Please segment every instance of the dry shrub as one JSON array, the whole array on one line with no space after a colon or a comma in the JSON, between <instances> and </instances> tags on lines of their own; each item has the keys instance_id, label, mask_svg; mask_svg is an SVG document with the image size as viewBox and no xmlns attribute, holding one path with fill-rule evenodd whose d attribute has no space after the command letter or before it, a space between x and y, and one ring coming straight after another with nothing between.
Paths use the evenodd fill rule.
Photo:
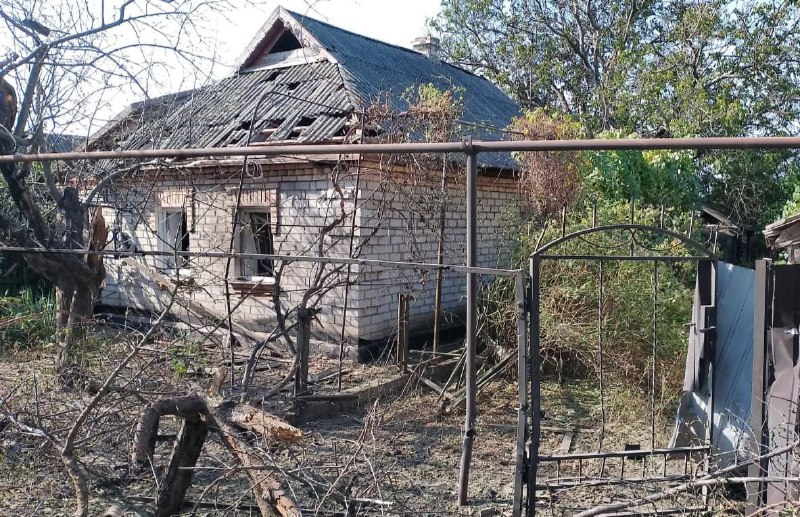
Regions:
<instances>
[{"instance_id":1,"label":"dry shrub","mask_svg":"<svg viewBox=\"0 0 800 517\"><path fill-rule=\"evenodd\" d=\"M516 157L520 163L519 182L520 191L528 203L534 220L543 221L560 213L563 208L574 205L578 196L580 184L580 172L581 154L575 150L561 152L527 152L517 153ZM579 138L581 132L580 125L557 115L552 115L542 110L538 109L512 121L511 128L514 140L558 140Z\"/></svg>"}]
</instances>

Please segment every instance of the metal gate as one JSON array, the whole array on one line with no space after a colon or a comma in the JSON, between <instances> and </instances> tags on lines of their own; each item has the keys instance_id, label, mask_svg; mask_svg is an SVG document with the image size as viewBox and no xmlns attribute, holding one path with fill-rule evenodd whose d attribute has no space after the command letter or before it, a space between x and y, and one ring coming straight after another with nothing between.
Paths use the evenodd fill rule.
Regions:
<instances>
[{"instance_id":1,"label":"metal gate","mask_svg":"<svg viewBox=\"0 0 800 517\"><path fill-rule=\"evenodd\" d=\"M537 492L551 495L575 487L610 487L615 491L661 483L663 487L692 479L708 471L713 432L713 384L717 258L700 244L678 233L662 228L631 223L594 227L567 234L539 248L530 258L530 274L531 284L527 302L530 316L530 346L526 357L520 357L520 367L525 361L529 378L525 380L525 371L520 370L520 415L518 425L517 458L514 515L535 515L537 511ZM632 450L605 450L601 434L600 445L594 450L543 454L541 448L543 426L542 422L540 304L542 263L555 260L588 261L597 265L599 276L597 343L600 368L600 400L602 417L600 433L606 433L603 385L603 336L602 315L604 284L604 266L612 262L645 261L653 264L652 384L649 447ZM697 263L697 285L689 351L698 355L700 367L696 373L698 383L708 396L704 439L684 447L656 447L655 403L657 347L659 337L657 324L659 264L672 264L683 261ZM560 513L587 517L591 515L625 515L622 510L639 506L647 501L618 502L611 500L585 508L574 508ZM650 505L646 512L653 514L687 513L704 510L707 502L706 493L701 493L696 506L687 501L674 508ZM624 235L617 247L595 246L590 239L592 235L604 232ZM592 253L581 254L558 252L559 245L578 239L591 244ZM669 242L670 246L656 248L649 245L654 238ZM676 242L686 254L676 253Z\"/></svg>"},{"instance_id":2,"label":"metal gate","mask_svg":"<svg viewBox=\"0 0 800 517\"><path fill-rule=\"evenodd\" d=\"M797 501L800 495L800 462L794 452L800 431L800 413L797 408L800 397L800 299L800 265L775 265L771 260L759 260L756 265L756 271L752 405L750 425L754 435L754 451L760 459L749 466L749 476L760 481L750 484L750 511L766 507L776 508L786 501Z\"/></svg>"}]
</instances>

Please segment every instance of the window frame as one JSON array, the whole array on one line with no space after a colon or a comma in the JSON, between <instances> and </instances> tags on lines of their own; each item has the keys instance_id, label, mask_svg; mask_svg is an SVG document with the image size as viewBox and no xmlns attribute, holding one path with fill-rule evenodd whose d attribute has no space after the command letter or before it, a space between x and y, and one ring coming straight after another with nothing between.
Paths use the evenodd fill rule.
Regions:
<instances>
[{"instance_id":1,"label":"window frame","mask_svg":"<svg viewBox=\"0 0 800 517\"><path fill-rule=\"evenodd\" d=\"M270 259L256 259L241 257L235 263L236 278L230 283L233 288L243 296L261 296L272 295L277 286L274 274L274 261ZM247 253L245 239L253 235L253 246L258 248L258 244L255 240L251 227L250 214L258 214L266 217L267 222L266 227L269 233L269 245L271 249L266 254L275 254L275 240L277 225L273 218L273 207L263 205L259 206L240 206L236 212L235 239L237 253ZM268 260L272 263L272 275L245 275L248 266L244 263L253 261Z\"/></svg>"},{"instance_id":2,"label":"window frame","mask_svg":"<svg viewBox=\"0 0 800 517\"><path fill-rule=\"evenodd\" d=\"M163 252L189 252L191 248L191 241L188 223L188 215L186 207L182 206L165 206L159 207L157 212L158 222L157 229L158 251ZM178 255L159 256L159 268L167 275L186 277L191 276L192 272L190 265L190 257ZM168 218L177 214L181 214L181 221L180 225L183 229L183 234L180 238L180 249L172 245L172 240L169 235L167 222ZM176 233L175 244L178 244L178 234Z\"/></svg>"}]
</instances>

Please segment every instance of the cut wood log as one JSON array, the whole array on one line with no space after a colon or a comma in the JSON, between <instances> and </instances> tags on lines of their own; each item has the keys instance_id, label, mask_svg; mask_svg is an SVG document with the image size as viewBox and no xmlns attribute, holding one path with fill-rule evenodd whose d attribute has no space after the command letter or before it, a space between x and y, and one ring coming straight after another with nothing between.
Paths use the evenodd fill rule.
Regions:
<instances>
[{"instance_id":1,"label":"cut wood log","mask_svg":"<svg viewBox=\"0 0 800 517\"><path fill-rule=\"evenodd\" d=\"M568 431L563 434L562 440L558 449L558 454L565 454L569 453L574 437L574 432Z\"/></svg>"},{"instance_id":2,"label":"cut wood log","mask_svg":"<svg viewBox=\"0 0 800 517\"><path fill-rule=\"evenodd\" d=\"M138 423L131 454L132 469L140 468L153 459L160 417L170 415L181 417L184 421L175 446L166 475L162 481L155 506L155 516L173 515L183 507L186 492L190 486L192 470L201 452L208 430L218 431L224 445L233 455L250 479L254 497L263 516L299 517L301 513L292 499L285 492L276 478L262 470L263 462L250 448L234 427L241 428L259 435L270 443L293 444L302 440L302 432L279 418L254 407L227 402L213 409L209 408L206 400L196 395L160 400L147 405Z\"/></svg>"},{"instance_id":3,"label":"cut wood log","mask_svg":"<svg viewBox=\"0 0 800 517\"><path fill-rule=\"evenodd\" d=\"M225 422L225 418L217 411L211 411L211 422L215 425L225 447L232 453L244 470L251 482L252 492L258 506L263 516L270 516L276 513L283 517L301 517L301 512L292 499L285 493L280 484L275 478L261 470L255 470L250 467L262 465L262 461L250 452L250 447L238 437L236 431Z\"/></svg>"},{"instance_id":4,"label":"cut wood log","mask_svg":"<svg viewBox=\"0 0 800 517\"><path fill-rule=\"evenodd\" d=\"M235 426L240 427L261 436L269 443L280 443L286 445L299 443L303 437L302 431L275 416L249 405L236 405L228 403L216 407L217 412L223 417L225 421Z\"/></svg>"},{"instance_id":5,"label":"cut wood log","mask_svg":"<svg viewBox=\"0 0 800 517\"><path fill-rule=\"evenodd\" d=\"M223 385L227 377L228 368L222 367L218 367L213 369L212 381L208 391L209 396L214 397L218 397L220 394Z\"/></svg>"},{"instance_id":6,"label":"cut wood log","mask_svg":"<svg viewBox=\"0 0 800 517\"><path fill-rule=\"evenodd\" d=\"M124 512L123 511L118 505L111 505L102 515L102 517L122 517Z\"/></svg>"},{"instance_id":7,"label":"cut wood log","mask_svg":"<svg viewBox=\"0 0 800 517\"><path fill-rule=\"evenodd\" d=\"M163 399L150 404L146 407L141 416L135 433L131 455L131 466L134 471L139 470L152 460L158 435L159 420L163 416L172 415L186 418L197 419L202 414L206 414L208 410L205 400L195 395L184 397Z\"/></svg>"},{"instance_id":8,"label":"cut wood log","mask_svg":"<svg viewBox=\"0 0 800 517\"><path fill-rule=\"evenodd\" d=\"M205 421L199 418L191 419L186 418L183 422L170 459L168 469L160 485L154 511L154 517L167 517L178 514L183 506L187 490L190 486L193 473L207 436L207 427Z\"/></svg>"}]
</instances>

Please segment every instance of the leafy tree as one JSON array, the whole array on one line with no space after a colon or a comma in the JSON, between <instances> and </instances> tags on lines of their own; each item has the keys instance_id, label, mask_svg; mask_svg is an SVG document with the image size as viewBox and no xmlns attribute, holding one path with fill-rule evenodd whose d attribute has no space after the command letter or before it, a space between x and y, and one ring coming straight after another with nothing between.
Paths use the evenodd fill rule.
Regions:
<instances>
[{"instance_id":1,"label":"leafy tree","mask_svg":"<svg viewBox=\"0 0 800 517\"><path fill-rule=\"evenodd\" d=\"M550 0L443 0L441 14L431 24L443 35L443 50L448 60L487 75L528 108L545 107L571 115L583 123L591 137L608 130L645 136L736 136L793 134L800 114L800 64L795 55L800 43L800 5L794 2L711 0L606 0L566 3ZM782 185L793 173L795 152L724 152L694 153L703 194L746 223L762 223L777 215L790 190ZM622 157L618 152L599 159Z\"/></svg>"},{"instance_id":2,"label":"leafy tree","mask_svg":"<svg viewBox=\"0 0 800 517\"><path fill-rule=\"evenodd\" d=\"M588 195L605 202L623 202L633 199L640 203L656 207L663 205L687 211L695 206L699 198L700 185L697 170L691 154L685 151L650 150L646 151L602 151L585 153L585 163L583 178L584 188ZM619 132L603 132L599 136L605 138L635 138L636 135L623 135Z\"/></svg>"},{"instance_id":3,"label":"leafy tree","mask_svg":"<svg viewBox=\"0 0 800 517\"><path fill-rule=\"evenodd\" d=\"M485 74L502 85L527 108L548 107L579 117L593 133L603 129L615 129L642 134L703 135L741 135L760 130L772 132L789 130L798 113L798 65L794 52L800 42L797 26L800 21L800 8L793 2L709 0L696 1L680 0L606 0L566 4L552 0L443 0L441 14L431 24L444 35L444 52L449 60Z\"/></svg>"}]
</instances>

